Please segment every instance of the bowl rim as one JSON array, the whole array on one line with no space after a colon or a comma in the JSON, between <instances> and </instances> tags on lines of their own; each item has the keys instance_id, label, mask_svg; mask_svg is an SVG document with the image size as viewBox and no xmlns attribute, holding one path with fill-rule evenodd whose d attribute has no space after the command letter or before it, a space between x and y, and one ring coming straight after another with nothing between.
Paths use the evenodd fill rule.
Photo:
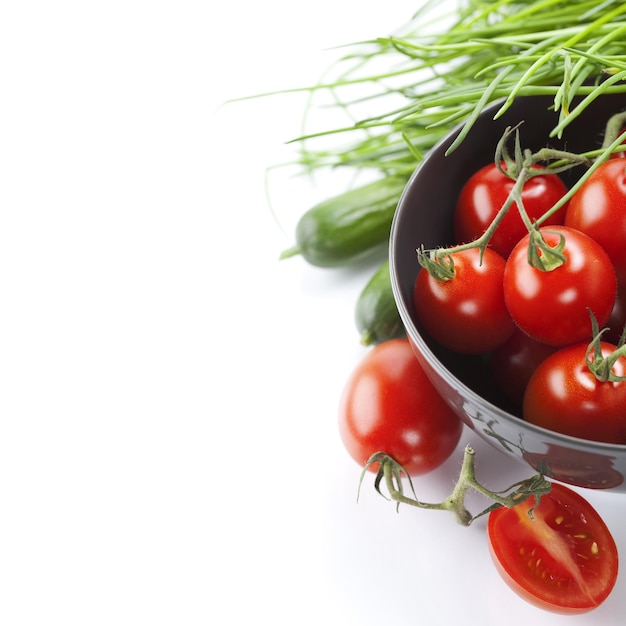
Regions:
<instances>
[{"instance_id":1,"label":"bowl rim","mask_svg":"<svg viewBox=\"0 0 626 626\"><path fill-rule=\"evenodd\" d=\"M548 429L528 422L493 403L479 394L452 373L434 353L413 321L407 307L401 290L398 266L396 261L397 239L401 217L407 210L407 199L422 169L434 156L447 148L461 131L465 123L461 123L440 140L425 156L410 176L399 198L391 226L389 240L389 268L393 295L403 324L410 337L438 375L450 386L459 390L460 394L474 402L475 406L496 414L499 419L514 427L521 427L545 439L551 439L558 443L569 447L584 448L592 452L600 451L605 455L623 455L626 450L626 444L619 444L583 439ZM503 99L485 108L480 115L494 114L502 105ZM416 265L417 263L417 247L419 243L416 236ZM526 96L522 98L530 98L533 96Z\"/></svg>"}]
</instances>

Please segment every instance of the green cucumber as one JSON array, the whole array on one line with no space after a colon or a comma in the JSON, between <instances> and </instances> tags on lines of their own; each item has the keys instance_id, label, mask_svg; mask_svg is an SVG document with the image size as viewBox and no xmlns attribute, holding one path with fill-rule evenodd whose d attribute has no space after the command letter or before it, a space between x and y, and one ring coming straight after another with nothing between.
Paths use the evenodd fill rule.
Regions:
<instances>
[{"instance_id":1,"label":"green cucumber","mask_svg":"<svg viewBox=\"0 0 626 626\"><path fill-rule=\"evenodd\" d=\"M309 264L320 267L338 267L352 264L370 257L374 257L376 253L384 254L388 244L391 225L399 199L407 181L406 177L390 176L348 191L317 204L304 213L297 223L295 233L296 245L286 250L279 257L283 259L300 254Z\"/></svg>"},{"instance_id":2,"label":"green cucumber","mask_svg":"<svg viewBox=\"0 0 626 626\"><path fill-rule=\"evenodd\" d=\"M375 273L364 287L357 300L355 314L355 320L357 328L361 336L361 344L370 345L381 343L388 340L407 336L398 311L393 294L388 261L386 261Z\"/></svg>"}]
</instances>

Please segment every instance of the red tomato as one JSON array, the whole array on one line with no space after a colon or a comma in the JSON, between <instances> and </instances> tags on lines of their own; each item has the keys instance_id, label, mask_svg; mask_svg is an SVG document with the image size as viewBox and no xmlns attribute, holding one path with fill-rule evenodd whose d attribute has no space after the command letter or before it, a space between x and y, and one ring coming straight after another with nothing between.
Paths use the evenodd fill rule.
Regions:
<instances>
[{"instance_id":1,"label":"red tomato","mask_svg":"<svg viewBox=\"0 0 626 626\"><path fill-rule=\"evenodd\" d=\"M511 508L502 507L490 512L487 527L490 551L499 572L507 584L524 599L541 608L558 613L584 613L596 608L608 597L616 582L618 571L618 556L617 547L610 531L600 516L588 501L568 487L554 483L550 492L541 497L539 505L533 512L534 520L529 517L528 510L535 502L534 497Z\"/></svg>"},{"instance_id":2,"label":"red tomato","mask_svg":"<svg viewBox=\"0 0 626 626\"><path fill-rule=\"evenodd\" d=\"M604 248L614 265L619 283L626 284L626 158L614 158L604 162L598 168L572 197L565 215L565 225L584 232L594 239Z\"/></svg>"},{"instance_id":3,"label":"red tomato","mask_svg":"<svg viewBox=\"0 0 626 626\"><path fill-rule=\"evenodd\" d=\"M564 253L566 260L562 265L550 271L543 271L530 265L528 261L529 235L521 240L513 250L507 262L504 274L504 295L506 304L511 316L522 330L535 340L552 345L561 346L589 339L593 333L588 308L592 310L601 328L607 321L614 306L616 295L616 278L610 259L600 245L583 233L563 226L551 226L540 229L545 241L553 248L558 244L560 234L565 237Z\"/></svg>"},{"instance_id":4,"label":"red tomato","mask_svg":"<svg viewBox=\"0 0 626 626\"><path fill-rule=\"evenodd\" d=\"M474 248L452 254L455 276L445 281L436 279L424 269L419 272L414 287L414 303L417 316L427 332L440 344L460 353L475 354L491 351L506 341L514 333L515 327L505 305L503 291L504 259L490 248L486 249L481 263L479 249Z\"/></svg>"},{"instance_id":5,"label":"red tomato","mask_svg":"<svg viewBox=\"0 0 626 626\"><path fill-rule=\"evenodd\" d=\"M484 233L506 201L514 185L515 181L500 172L494 163L485 166L472 175L461 190L456 206L454 226L456 240L460 243L466 243L474 240ZM553 174L535 176L525 183L522 193L523 205L532 221L538 219L567 193L567 187L557 175ZM528 231L521 218L516 204L512 204L490 240L490 246L506 259L515 245ZM563 224L565 206L547 220L543 224Z\"/></svg>"},{"instance_id":6,"label":"red tomato","mask_svg":"<svg viewBox=\"0 0 626 626\"><path fill-rule=\"evenodd\" d=\"M520 330L516 330L509 340L493 352L490 363L491 377L506 398L515 404L521 406L528 381L540 363L557 350L557 348L536 341Z\"/></svg>"},{"instance_id":7,"label":"red tomato","mask_svg":"<svg viewBox=\"0 0 626 626\"><path fill-rule=\"evenodd\" d=\"M559 349L539 366L528 383L523 404L523 418L529 422L557 432L585 439L621 444L626 444L626 382L601 382L590 370L585 360L588 343L581 343ZM626 376L626 357L619 357L612 368L618 376ZM615 350L615 345L601 342L602 355L606 356Z\"/></svg>"},{"instance_id":8,"label":"red tomato","mask_svg":"<svg viewBox=\"0 0 626 626\"><path fill-rule=\"evenodd\" d=\"M441 397L427 377L415 356L408 340L398 339L384 342L373 347L359 364L347 382L340 401L339 420L340 436L349 454L362 467L375 452L385 452L401 464L409 475L415 476L429 472L443 463L455 449L463 428L461 420ZM373 464L370 469L377 472L378 464Z\"/></svg>"}]
</instances>

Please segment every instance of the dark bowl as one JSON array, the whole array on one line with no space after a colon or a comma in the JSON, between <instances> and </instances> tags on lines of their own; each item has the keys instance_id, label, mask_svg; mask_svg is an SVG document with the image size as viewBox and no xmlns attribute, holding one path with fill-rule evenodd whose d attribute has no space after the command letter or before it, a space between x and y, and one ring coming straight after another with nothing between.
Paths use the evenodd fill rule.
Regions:
<instances>
[{"instance_id":1,"label":"dark bowl","mask_svg":"<svg viewBox=\"0 0 626 626\"><path fill-rule=\"evenodd\" d=\"M445 152L461 129L454 131L431 151L410 179L399 202L391 231L390 246L390 265L392 285L399 312L418 358L436 387L467 425L499 451L525 460L532 468L551 478L580 487L626 492L626 446L584 440L556 433L527 423L498 396L488 370L481 361L481 357L456 355L444 349L426 336L416 318L412 297L413 287L419 268L416 251L422 244L426 249L453 244L452 221L457 196L466 180L481 166L493 161L496 144L507 127L523 122L520 131L522 146L534 151L546 146L580 152L601 146L605 122L612 114L626 109L626 93L599 97L568 127L561 139L548 138L557 120L550 97L519 97L501 118L493 120L499 105L491 106L484 111L460 146L446 157Z\"/></svg>"}]
</instances>

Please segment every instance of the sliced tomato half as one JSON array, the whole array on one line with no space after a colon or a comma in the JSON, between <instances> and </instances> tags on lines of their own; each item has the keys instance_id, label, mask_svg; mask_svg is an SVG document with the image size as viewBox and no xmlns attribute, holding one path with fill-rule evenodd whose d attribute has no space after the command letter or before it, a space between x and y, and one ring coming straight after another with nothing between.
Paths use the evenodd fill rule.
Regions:
<instances>
[{"instance_id":1,"label":"sliced tomato half","mask_svg":"<svg viewBox=\"0 0 626 626\"><path fill-rule=\"evenodd\" d=\"M511 588L529 602L544 609L559 613L583 613L598 607L609 595L616 582L618 570L618 556L616 544L606 524L588 501L570 488L554 482L549 494L541 497L539 505L529 517L529 511L534 504L534 497L511 508L502 507L491 512L488 521L488 536L491 553L499 573Z\"/></svg>"}]
</instances>

